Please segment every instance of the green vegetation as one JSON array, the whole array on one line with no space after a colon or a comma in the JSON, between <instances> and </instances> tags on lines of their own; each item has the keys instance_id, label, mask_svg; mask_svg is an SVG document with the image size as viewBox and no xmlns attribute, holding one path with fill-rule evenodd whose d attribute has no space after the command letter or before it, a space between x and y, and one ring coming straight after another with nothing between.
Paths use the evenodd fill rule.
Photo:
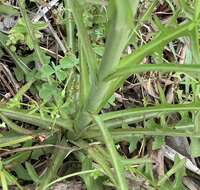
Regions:
<instances>
[{"instance_id":1,"label":"green vegetation","mask_svg":"<svg viewBox=\"0 0 200 190\"><path fill-rule=\"evenodd\" d=\"M186 189L183 182L183 177L194 175L183 158L175 154L173 159L164 164L166 137L181 137L189 141L187 149L192 158L198 158L200 154L199 143L200 133L199 118L200 104L199 97L200 93L199 82L200 64L199 32L200 20L200 1L196 0L191 1L181 0L174 1L140 0L65 0L61 1L47 13L41 16L41 21L35 20L31 12L49 6L47 2L18 0L18 4L14 6L7 1L0 3L0 14L9 18L17 18L16 24L8 31L0 31L0 63L5 64L5 55L11 64L6 67L12 74L19 85L14 92L8 99L2 98L0 105L0 184L3 190L7 190L12 186L18 189L25 189L31 184L38 190L45 190L55 183L68 180L75 176L79 176L88 190L118 189L125 190L138 186L142 189L158 189L162 190L179 189ZM140 90L132 92L133 100L139 93L140 99L138 104L132 103L128 107L124 104L126 93L123 88L137 77L137 82L141 86ZM162 85L162 81L169 82L168 87L176 88L170 95ZM8 87L12 82L0 64L0 75L6 77ZM163 158L155 158L155 154L161 152ZM80 166L69 166L73 162ZM6 88L0 87L0 90L6 92ZM154 79L154 86L150 82ZM156 170L154 161L158 165Z\"/></svg>"}]
</instances>

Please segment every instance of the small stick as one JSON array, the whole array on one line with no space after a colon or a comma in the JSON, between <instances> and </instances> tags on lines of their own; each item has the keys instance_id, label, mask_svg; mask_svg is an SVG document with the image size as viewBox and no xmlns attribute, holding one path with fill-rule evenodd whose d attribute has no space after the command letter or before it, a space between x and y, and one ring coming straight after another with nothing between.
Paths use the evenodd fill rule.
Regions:
<instances>
[{"instance_id":1,"label":"small stick","mask_svg":"<svg viewBox=\"0 0 200 190\"><path fill-rule=\"evenodd\" d=\"M59 0L53 0L49 2L48 5L43 8L39 8L39 10L35 17L33 17L32 22L35 23L39 21L43 16L44 15L54 6L58 3Z\"/></svg>"}]
</instances>

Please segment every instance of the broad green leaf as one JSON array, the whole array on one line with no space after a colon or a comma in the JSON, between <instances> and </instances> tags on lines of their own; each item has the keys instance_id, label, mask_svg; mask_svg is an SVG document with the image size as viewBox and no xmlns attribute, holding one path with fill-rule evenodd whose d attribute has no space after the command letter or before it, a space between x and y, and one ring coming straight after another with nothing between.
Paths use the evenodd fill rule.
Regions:
<instances>
[{"instance_id":1,"label":"broad green leaf","mask_svg":"<svg viewBox=\"0 0 200 190\"><path fill-rule=\"evenodd\" d=\"M15 179L14 175L11 174L4 170L4 175L5 173L6 178L10 184L12 184L17 186L19 190L24 190L24 188L22 188L22 186L18 183L16 177Z\"/></svg>"},{"instance_id":2,"label":"broad green leaf","mask_svg":"<svg viewBox=\"0 0 200 190\"><path fill-rule=\"evenodd\" d=\"M44 83L40 89L39 90L39 96L46 102L52 98L57 92L58 94L58 90L56 86L52 84Z\"/></svg>"},{"instance_id":3,"label":"broad green leaf","mask_svg":"<svg viewBox=\"0 0 200 190\"><path fill-rule=\"evenodd\" d=\"M24 152L17 152L17 153L10 156L6 158L2 161L4 165L8 165L12 164L10 165L14 166L22 163L28 159L31 153L31 151L26 151ZM22 147L31 147L32 145L32 140L28 140L30 141L26 141L23 145Z\"/></svg>"},{"instance_id":4,"label":"broad green leaf","mask_svg":"<svg viewBox=\"0 0 200 190\"><path fill-rule=\"evenodd\" d=\"M67 69L72 68L76 65L78 64L78 59L74 56L76 55L65 55L59 62L62 69Z\"/></svg>"},{"instance_id":5,"label":"broad green leaf","mask_svg":"<svg viewBox=\"0 0 200 190\"><path fill-rule=\"evenodd\" d=\"M115 96L113 95L108 101L107 106L106 104L104 108L108 108L112 105L113 107L115 105L114 100L115 102Z\"/></svg>"},{"instance_id":6,"label":"broad green leaf","mask_svg":"<svg viewBox=\"0 0 200 190\"><path fill-rule=\"evenodd\" d=\"M6 165L12 164L13 167L16 165L20 164L26 161L29 157L31 153L30 151L25 151L27 152L20 152L13 155L3 160L3 163ZM31 141L26 141L23 146L24 147L28 147L27 144Z\"/></svg>"},{"instance_id":7,"label":"broad green leaf","mask_svg":"<svg viewBox=\"0 0 200 190\"><path fill-rule=\"evenodd\" d=\"M47 64L46 64L44 65L43 65L40 71L42 79L43 78L49 78L54 72L55 74L55 72L51 66Z\"/></svg>"},{"instance_id":8,"label":"broad green leaf","mask_svg":"<svg viewBox=\"0 0 200 190\"><path fill-rule=\"evenodd\" d=\"M13 68L15 76L17 80L18 81L22 81L24 78L24 74L22 70L20 68L16 67L14 68Z\"/></svg>"},{"instance_id":9,"label":"broad green leaf","mask_svg":"<svg viewBox=\"0 0 200 190\"><path fill-rule=\"evenodd\" d=\"M154 141L152 147L153 150L156 150L161 148L165 143L165 138L161 136L157 136L159 137L154 137Z\"/></svg>"},{"instance_id":10,"label":"broad green leaf","mask_svg":"<svg viewBox=\"0 0 200 190\"><path fill-rule=\"evenodd\" d=\"M41 157L40 156L50 153L52 153L53 149L53 147L49 147L47 148L46 146L45 151L42 149L42 146L40 149L36 149L32 151L31 155L31 159L37 160ZM56 134L56 133L50 137L43 142L42 145L49 145L49 144L51 145L56 144L57 140L58 137L59 139L59 134Z\"/></svg>"},{"instance_id":11,"label":"broad green leaf","mask_svg":"<svg viewBox=\"0 0 200 190\"><path fill-rule=\"evenodd\" d=\"M81 107L86 105L82 105L89 96L90 88L91 90L92 83L95 83L97 75L97 67L98 69L97 63L96 56L92 48L88 34L83 20L82 11L81 7L78 0L72 0L74 1L69 0L68 3L69 8L72 13L73 16L78 30L79 40L79 47L81 50L81 63L80 61L81 74L80 93L81 93L80 97ZM87 120L88 119L83 119L84 112L81 112L78 120L83 121ZM79 126L78 124L77 127Z\"/></svg>"},{"instance_id":12,"label":"broad green leaf","mask_svg":"<svg viewBox=\"0 0 200 190\"><path fill-rule=\"evenodd\" d=\"M62 70L57 70L59 71L55 71L56 77L57 77L59 81L64 81L66 78L66 72Z\"/></svg>"}]
</instances>

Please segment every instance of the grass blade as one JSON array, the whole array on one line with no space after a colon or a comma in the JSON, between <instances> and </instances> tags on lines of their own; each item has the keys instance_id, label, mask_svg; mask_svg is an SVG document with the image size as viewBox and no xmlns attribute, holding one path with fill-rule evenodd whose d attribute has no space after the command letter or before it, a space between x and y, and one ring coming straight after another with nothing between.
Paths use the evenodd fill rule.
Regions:
<instances>
[{"instance_id":1,"label":"grass blade","mask_svg":"<svg viewBox=\"0 0 200 190\"><path fill-rule=\"evenodd\" d=\"M2 188L4 190L8 190L8 186L7 183L6 178L3 171L0 171L0 176Z\"/></svg>"},{"instance_id":2,"label":"grass blade","mask_svg":"<svg viewBox=\"0 0 200 190\"><path fill-rule=\"evenodd\" d=\"M78 32L80 39L81 45L83 49L84 54L86 58L87 62L88 70L89 68L90 82L91 82L96 79L97 64L96 57L90 43L89 37L88 35L82 19L81 19L82 17L81 12L81 8L78 1L76 0L70 0L69 3L69 7L71 10L75 20L77 28L78 28Z\"/></svg>"},{"instance_id":3,"label":"grass blade","mask_svg":"<svg viewBox=\"0 0 200 190\"><path fill-rule=\"evenodd\" d=\"M22 97L30 88L35 81L33 80L31 80L29 81L19 89L17 93L10 101L19 101L19 103Z\"/></svg>"},{"instance_id":4,"label":"grass blade","mask_svg":"<svg viewBox=\"0 0 200 190\"><path fill-rule=\"evenodd\" d=\"M196 111L200 110L200 105L196 103L192 103L190 104L176 104L172 105L168 104L163 104L156 106L148 107L136 108L132 108L124 110L118 111L113 112L105 113L101 115L101 119L105 121L106 120L124 118L134 116L139 114L154 113L167 113L183 111Z\"/></svg>"},{"instance_id":5,"label":"grass blade","mask_svg":"<svg viewBox=\"0 0 200 190\"><path fill-rule=\"evenodd\" d=\"M106 126L110 128L116 128L120 126L121 127L123 123L130 124L135 123L146 120L147 119L152 118L159 117L159 114L157 113L147 113L143 115L142 114L138 115L135 114L133 117L133 115L129 117L123 118L124 119L120 118L109 119L104 120L104 114L100 115L100 118L104 121ZM97 125L92 126L94 127Z\"/></svg>"},{"instance_id":6,"label":"grass blade","mask_svg":"<svg viewBox=\"0 0 200 190\"><path fill-rule=\"evenodd\" d=\"M120 63L120 66L125 67L123 66L131 65L137 63L138 63L146 56L151 54L156 51L161 49L164 45L173 40L183 36L188 36L190 32L195 26L195 24L191 22L187 23L179 26L178 25L176 29L172 28L166 28L165 31L160 32L157 36L153 38L153 40L137 49L134 53L131 54L122 59Z\"/></svg>"},{"instance_id":7,"label":"grass blade","mask_svg":"<svg viewBox=\"0 0 200 190\"><path fill-rule=\"evenodd\" d=\"M4 173L6 177L6 178L8 181L9 182L15 184L18 188L20 190L26 190L17 182L16 178L9 173L5 170L4 169Z\"/></svg>"},{"instance_id":8,"label":"grass blade","mask_svg":"<svg viewBox=\"0 0 200 190\"><path fill-rule=\"evenodd\" d=\"M21 13L23 18L26 25L27 30L30 36L33 46L39 61L41 65L40 66L45 64L45 61L42 54L40 47L39 47L37 38L35 37L34 30L32 26L32 23L28 16L26 12L25 4L25 0L20 0L18 1Z\"/></svg>"},{"instance_id":9,"label":"grass blade","mask_svg":"<svg viewBox=\"0 0 200 190\"><path fill-rule=\"evenodd\" d=\"M140 165L141 164L152 163L152 160L143 158L137 158L139 159L134 158L132 159L123 159L122 162L125 166Z\"/></svg>"},{"instance_id":10,"label":"grass blade","mask_svg":"<svg viewBox=\"0 0 200 190\"><path fill-rule=\"evenodd\" d=\"M90 91L91 85L90 86L89 71L87 65L87 61L85 55L84 51L83 53L83 48L81 48L80 57L81 57L80 60L80 107L82 107L88 96Z\"/></svg>"},{"instance_id":11,"label":"grass blade","mask_svg":"<svg viewBox=\"0 0 200 190\"><path fill-rule=\"evenodd\" d=\"M2 120L3 121L7 124L7 126L11 128L12 130L18 133L29 135L33 133L27 129L22 128L17 125L6 117L0 113L0 117Z\"/></svg>"},{"instance_id":12,"label":"grass blade","mask_svg":"<svg viewBox=\"0 0 200 190\"><path fill-rule=\"evenodd\" d=\"M0 139L0 148L14 145L20 143L25 142L32 139L33 137L34 136L22 135L16 135L18 136L14 136L8 137L10 136L2 137Z\"/></svg>"},{"instance_id":13,"label":"grass blade","mask_svg":"<svg viewBox=\"0 0 200 190\"><path fill-rule=\"evenodd\" d=\"M105 127L103 122L102 121L99 117L100 116L93 116L95 121L99 127L102 133L105 143L110 154L113 166L116 173L116 177L118 182L119 187L116 187L117 189L122 190L128 190L128 188L126 180L124 174L124 167L118 154L115 147L112 137L109 132L107 128Z\"/></svg>"},{"instance_id":14,"label":"grass blade","mask_svg":"<svg viewBox=\"0 0 200 190\"><path fill-rule=\"evenodd\" d=\"M66 25L67 40L67 44L70 49L72 52L73 54L75 50L75 36L74 34L75 24L72 18L72 14L70 10L69 11L70 7L70 3L69 5L70 1L69 3L70 0L64 0L65 8L65 16L66 22L65 27Z\"/></svg>"},{"instance_id":15,"label":"grass blade","mask_svg":"<svg viewBox=\"0 0 200 190\"><path fill-rule=\"evenodd\" d=\"M112 73L105 78L106 81L111 80L125 75L128 76L135 73L146 72L152 71L165 72L181 72L189 74L194 74L192 73L198 74L200 71L200 66L195 64L190 65L180 64L168 64L162 63L164 64L136 64L122 68L117 69L117 71ZM198 76L197 74L196 76Z\"/></svg>"},{"instance_id":16,"label":"grass blade","mask_svg":"<svg viewBox=\"0 0 200 190\"><path fill-rule=\"evenodd\" d=\"M110 19L111 20L108 25L108 34L107 32L105 51L103 56L101 65L99 71L99 75L98 73L99 80L102 80L114 67L118 65L122 52L124 49L127 43L131 28L132 24L133 14L132 16L132 11L130 7L130 3L128 1L114 0L116 1L111 1L110 6L110 12L112 12L112 15ZM137 2L136 4L135 8L136 6L137 8Z\"/></svg>"},{"instance_id":17,"label":"grass blade","mask_svg":"<svg viewBox=\"0 0 200 190\"><path fill-rule=\"evenodd\" d=\"M108 31L106 39L106 45L104 54L101 63L98 74L98 78L97 83L93 84L92 90L87 103L86 106L86 110L91 113L98 113L107 100L108 94L110 95L109 90L111 83L108 83L103 80L105 76L107 76L112 70L115 67L119 64L120 58L124 49L125 48L129 38L130 31L131 31L133 16L133 10L131 9L130 2L128 1L115 0L110 2L110 8L111 16L110 21L108 24ZM137 1L135 1L135 9L137 6Z\"/></svg>"},{"instance_id":18,"label":"grass blade","mask_svg":"<svg viewBox=\"0 0 200 190\"><path fill-rule=\"evenodd\" d=\"M0 105L0 113L9 118L12 119L24 122L50 130L52 129L52 126L57 125L55 126L61 127L68 130L72 131L72 121L67 119L60 119L62 118L53 119L49 116L45 115L43 118L39 113L29 114L27 111L27 110L9 108L4 105Z\"/></svg>"},{"instance_id":19,"label":"grass blade","mask_svg":"<svg viewBox=\"0 0 200 190\"><path fill-rule=\"evenodd\" d=\"M11 6L4 4L0 4L0 14L3 14L15 16L19 15L19 11Z\"/></svg>"},{"instance_id":20,"label":"grass blade","mask_svg":"<svg viewBox=\"0 0 200 190\"><path fill-rule=\"evenodd\" d=\"M59 169L63 162L63 161L70 150L66 150L60 149L58 151L56 147L53 152L51 158L51 164L50 162L51 167L48 168L46 172L42 177L41 179L38 187L37 190L41 190L45 189L45 188L51 181L53 179L57 176L57 173ZM62 146L67 146L66 140L64 139L62 139L58 144Z\"/></svg>"},{"instance_id":21,"label":"grass blade","mask_svg":"<svg viewBox=\"0 0 200 190\"><path fill-rule=\"evenodd\" d=\"M97 178L98 179L94 179L90 174L86 174L81 176L83 179L86 186L86 189L89 190L102 190L105 188L102 185L103 182ZM86 157L84 158L82 158L82 171L89 170L93 168L93 160L87 156L83 155Z\"/></svg>"},{"instance_id":22,"label":"grass blade","mask_svg":"<svg viewBox=\"0 0 200 190\"><path fill-rule=\"evenodd\" d=\"M31 166L33 165L28 162L25 162L25 165L29 175L31 178L35 183L39 183L40 180L39 177L36 172L33 166Z\"/></svg>"},{"instance_id":23,"label":"grass blade","mask_svg":"<svg viewBox=\"0 0 200 190\"><path fill-rule=\"evenodd\" d=\"M156 37L154 37L152 41L138 48L131 54L127 56L121 60L119 65L119 67L114 69L120 69L122 70L126 68L133 68L133 65L138 64L143 60L145 56L151 55L153 53L157 51L160 51L161 47L163 47L169 42L179 37L185 36L189 36L190 32L194 29L195 25L194 23L190 22L188 22L188 23L177 26L176 29L172 28L166 28L164 32L159 33ZM94 93L90 96L96 98L91 98L89 102L88 103L88 111L91 112L97 112L101 110L101 108L103 108L105 104L114 92L123 82L129 75L124 74L123 77L121 77L108 83L110 85L104 85L102 89L99 85L98 88L94 86ZM97 90L101 89L101 91ZM117 72L117 70L114 71Z\"/></svg>"},{"instance_id":24,"label":"grass blade","mask_svg":"<svg viewBox=\"0 0 200 190\"><path fill-rule=\"evenodd\" d=\"M94 170L90 170L82 171L74 173L61 177L56 180L55 180L47 185L42 189L40 190L44 190L48 189L48 187L52 186L54 184L69 178L76 176L84 175L85 174L89 174L99 171L98 169L92 169Z\"/></svg>"},{"instance_id":25,"label":"grass blade","mask_svg":"<svg viewBox=\"0 0 200 190\"><path fill-rule=\"evenodd\" d=\"M104 172L110 179L110 180L113 184L117 185L115 176L114 175L110 167L110 162L109 164L98 150L94 148L90 148L88 151L89 154L93 159L97 164L98 162L98 164Z\"/></svg>"},{"instance_id":26,"label":"grass blade","mask_svg":"<svg viewBox=\"0 0 200 190\"><path fill-rule=\"evenodd\" d=\"M192 131L185 130L173 129L168 127L168 128L151 129L145 128L137 128L119 129L111 129L110 132L113 138L118 141L125 140L129 137L132 137L133 135L138 136L138 135L155 136L163 136L182 137L187 137L196 138L200 138L200 134L193 133ZM87 139L94 138L102 140L102 138L100 134L99 135L99 130L89 130L91 131L87 131L87 133L83 134L82 137Z\"/></svg>"},{"instance_id":27,"label":"grass blade","mask_svg":"<svg viewBox=\"0 0 200 190\"><path fill-rule=\"evenodd\" d=\"M184 167L185 163L185 159L179 159L178 162L175 162L174 166L160 179L157 185L160 186L164 184L166 180L168 180L170 177L171 176L175 173L178 171L176 170L179 170Z\"/></svg>"}]
</instances>

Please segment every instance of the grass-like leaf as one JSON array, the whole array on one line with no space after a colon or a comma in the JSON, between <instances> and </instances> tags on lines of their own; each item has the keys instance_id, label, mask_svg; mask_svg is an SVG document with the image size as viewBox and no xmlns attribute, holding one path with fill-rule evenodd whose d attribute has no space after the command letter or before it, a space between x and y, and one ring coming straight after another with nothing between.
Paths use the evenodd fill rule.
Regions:
<instances>
[{"instance_id":1,"label":"grass-like leaf","mask_svg":"<svg viewBox=\"0 0 200 190\"><path fill-rule=\"evenodd\" d=\"M90 148L88 151L89 154L93 160L97 163L98 163L98 164L104 172L106 176L107 175L109 177L111 182L115 185L117 185L116 179L113 173L111 168L110 167L110 163L106 161L105 157L95 148Z\"/></svg>"},{"instance_id":2,"label":"grass-like leaf","mask_svg":"<svg viewBox=\"0 0 200 190\"><path fill-rule=\"evenodd\" d=\"M166 180L168 180L170 176L172 176L175 172L176 174L177 170L179 170L184 167L185 161L184 159L179 159L178 162L176 162L172 168L160 179L157 185L160 186L164 184Z\"/></svg>"},{"instance_id":3,"label":"grass-like leaf","mask_svg":"<svg viewBox=\"0 0 200 190\"><path fill-rule=\"evenodd\" d=\"M3 190L8 190L8 187L6 178L3 171L0 171L0 177Z\"/></svg>"},{"instance_id":4,"label":"grass-like leaf","mask_svg":"<svg viewBox=\"0 0 200 190\"><path fill-rule=\"evenodd\" d=\"M90 77L90 83L94 81L96 77L97 65L96 57L90 43L89 37L87 33L87 31L83 22L81 11L82 13L82 11L78 1L76 0L70 0L69 3L69 7L71 10L75 20L78 29L79 39L80 37L81 46L83 49L84 55L86 58L87 62L85 62L85 67L88 67L88 73Z\"/></svg>"},{"instance_id":5,"label":"grass-like leaf","mask_svg":"<svg viewBox=\"0 0 200 190\"><path fill-rule=\"evenodd\" d=\"M0 4L0 14L12 15L16 16L19 15L19 11L13 7L5 4Z\"/></svg>"},{"instance_id":6,"label":"grass-like leaf","mask_svg":"<svg viewBox=\"0 0 200 190\"><path fill-rule=\"evenodd\" d=\"M28 162L26 162L25 165L29 175L30 175L31 179L36 183L39 183L40 180L39 177L36 172L33 166L31 166L33 165Z\"/></svg>"},{"instance_id":7,"label":"grass-like leaf","mask_svg":"<svg viewBox=\"0 0 200 190\"><path fill-rule=\"evenodd\" d=\"M167 72L181 72L189 74L191 74L191 75L195 73L196 74L200 73L200 65L195 65L197 64L192 65L188 65L182 64L184 65L176 64L168 64L162 63L164 64L141 64L129 66L122 68L117 69L117 71L109 75L105 78L106 81L110 80L115 79L118 77L124 76L124 75L128 76L135 73L138 73L152 71L156 71L164 73ZM197 74L196 76L198 76Z\"/></svg>"},{"instance_id":8,"label":"grass-like leaf","mask_svg":"<svg viewBox=\"0 0 200 190\"><path fill-rule=\"evenodd\" d=\"M51 130L52 126L56 125L65 129L73 131L72 130L72 121L65 119L57 118L59 119L53 119L49 116L48 116L41 117L41 115L37 113L33 113L31 114L27 113L27 110L17 109L9 108L4 105L0 105L0 113L8 117L8 118L24 122L37 126L41 127L48 130Z\"/></svg>"},{"instance_id":9,"label":"grass-like leaf","mask_svg":"<svg viewBox=\"0 0 200 190\"><path fill-rule=\"evenodd\" d=\"M100 116L93 116L95 121L98 125L101 131L106 145L109 153L110 153L111 158L111 162L115 171L116 175L116 178L119 186L117 187L116 188L120 190L128 190L128 188L127 183L125 178L124 173L125 172L124 167L118 154L115 147L112 136L111 137L110 133L102 121L99 117Z\"/></svg>"},{"instance_id":10,"label":"grass-like leaf","mask_svg":"<svg viewBox=\"0 0 200 190\"><path fill-rule=\"evenodd\" d=\"M193 103L189 104L173 104L175 105L169 104L163 104L155 106L149 107L135 108L131 108L124 110L112 112L106 113L101 115L101 118L104 120L116 119L129 117L134 116L139 114L156 113L167 113L183 111L196 111L200 110L200 105L197 103Z\"/></svg>"},{"instance_id":11,"label":"grass-like leaf","mask_svg":"<svg viewBox=\"0 0 200 190\"><path fill-rule=\"evenodd\" d=\"M55 148L52 154L51 159L51 168L50 166L42 177L41 176L40 182L38 186L37 190L41 190L45 189L46 186L56 177L57 177L57 173L64 160L66 156L69 151L70 150L65 150L61 149L57 150L57 148ZM64 139L62 139L59 143L59 139L58 142L58 144L62 146L67 146L66 140Z\"/></svg>"},{"instance_id":12,"label":"grass-like leaf","mask_svg":"<svg viewBox=\"0 0 200 190\"><path fill-rule=\"evenodd\" d=\"M32 139L33 137L34 136L26 135L22 135L10 136L10 138L7 134L7 136L3 137L0 138L0 148L14 145L20 143L25 142Z\"/></svg>"},{"instance_id":13,"label":"grass-like leaf","mask_svg":"<svg viewBox=\"0 0 200 190\"><path fill-rule=\"evenodd\" d=\"M105 76L112 71L112 69L116 67L119 64L120 58L125 47L128 41L130 32L132 28L132 24L131 23L134 15L133 14L132 15L133 11L131 8L130 3L131 2L127 1L115 0L117 1L111 1L109 11L111 15L110 21L108 24L108 30L106 38L106 43L105 50L101 63L98 74L98 78L97 83L93 83L93 87L86 105L86 110L89 112L93 113L97 113L103 106L107 100L107 98L111 96L109 88L113 84L109 83L108 83L103 80ZM135 1L135 7L137 7L137 1Z\"/></svg>"},{"instance_id":14,"label":"grass-like leaf","mask_svg":"<svg viewBox=\"0 0 200 190\"><path fill-rule=\"evenodd\" d=\"M32 133L32 132L27 129L22 128L17 125L9 119L0 113L0 117L2 120L3 121L7 124L7 126L13 130L14 131L18 133L29 135Z\"/></svg>"},{"instance_id":15,"label":"grass-like leaf","mask_svg":"<svg viewBox=\"0 0 200 190\"><path fill-rule=\"evenodd\" d=\"M160 51L161 48L169 42L179 37L186 36L188 36L191 30L196 26L194 23L190 22L176 27L175 29L173 28L166 28L165 31L158 33L158 35L153 38L153 40L146 44L140 47L135 51L131 54L121 60L120 65L122 67L135 64L140 62L144 57L153 53L153 52Z\"/></svg>"},{"instance_id":16,"label":"grass-like leaf","mask_svg":"<svg viewBox=\"0 0 200 190\"><path fill-rule=\"evenodd\" d=\"M47 189L54 184L55 184L69 178L76 176L80 176L81 175L94 173L100 170L96 169L92 169L94 170L87 170L74 173L61 177L56 180L55 180L47 185L42 189L40 190L46 190Z\"/></svg>"},{"instance_id":17,"label":"grass-like leaf","mask_svg":"<svg viewBox=\"0 0 200 190\"><path fill-rule=\"evenodd\" d=\"M136 128L118 129L111 129L110 132L113 138L119 141L128 139L126 138L128 137L132 137L133 135L138 136L138 135L153 136L164 136L183 137L187 137L196 138L200 138L200 134L193 133L192 131L175 129L172 129L168 127L168 128L151 129L147 128ZM101 135L99 134L99 130L89 130L91 131L87 131L87 135L86 133L81 137L85 138L89 138L87 139L93 138L102 139Z\"/></svg>"},{"instance_id":18,"label":"grass-like leaf","mask_svg":"<svg viewBox=\"0 0 200 190\"><path fill-rule=\"evenodd\" d=\"M38 60L39 60L41 65L40 66L45 64L44 56L42 54L40 47L39 47L37 38L35 37L34 30L32 26L32 23L27 14L25 6L25 0L19 0L19 5L21 13L25 23L26 27L31 39L33 46L37 56L38 56Z\"/></svg>"}]
</instances>

